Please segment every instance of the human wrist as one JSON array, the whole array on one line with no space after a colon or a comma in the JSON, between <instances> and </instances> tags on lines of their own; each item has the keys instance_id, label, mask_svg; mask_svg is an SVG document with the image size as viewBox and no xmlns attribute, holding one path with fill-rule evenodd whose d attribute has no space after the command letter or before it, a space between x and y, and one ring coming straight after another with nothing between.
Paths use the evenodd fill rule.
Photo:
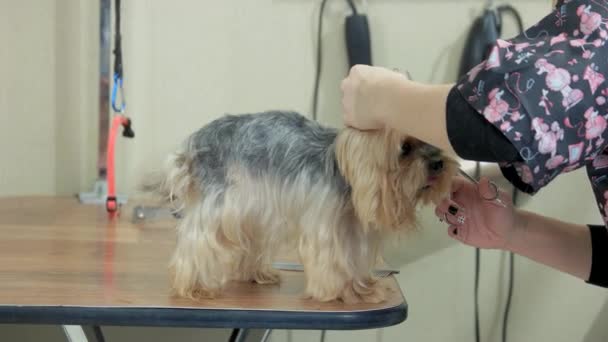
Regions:
<instances>
[{"instance_id":1,"label":"human wrist","mask_svg":"<svg viewBox=\"0 0 608 342\"><path fill-rule=\"evenodd\" d=\"M514 209L513 214L513 226L509 234L505 238L504 245L502 249L506 251L517 253L521 247L527 239L526 236L528 233L529 222L531 218L529 212L519 209Z\"/></svg>"},{"instance_id":2,"label":"human wrist","mask_svg":"<svg viewBox=\"0 0 608 342\"><path fill-rule=\"evenodd\" d=\"M369 115L373 115L373 120L378 126L397 130L404 134L415 138L438 148L448 155L457 157L448 138L445 115L447 98L454 85L450 84L429 84L413 81L404 76L397 73L378 78L373 86L373 95L375 102Z\"/></svg>"},{"instance_id":3,"label":"human wrist","mask_svg":"<svg viewBox=\"0 0 608 342\"><path fill-rule=\"evenodd\" d=\"M446 110L446 105L448 96L453 87L453 84L426 84L416 83L409 86L414 89L411 93L411 101L416 104L416 108L412 108L412 112L416 118L415 125L424 125L428 128L421 132L420 139L439 148L448 155L455 157L457 156L452 146L447 133Z\"/></svg>"},{"instance_id":4,"label":"human wrist","mask_svg":"<svg viewBox=\"0 0 608 342\"><path fill-rule=\"evenodd\" d=\"M400 116L406 115L410 111L411 101L409 100L409 96L413 90L412 86L414 82L399 74L395 74L381 80L380 86L379 88L380 94L389 94L381 104L379 110L374 111L375 119L378 122L384 127L389 127L393 126Z\"/></svg>"},{"instance_id":5,"label":"human wrist","mask_svg":"<svg viewBox=\"0 0 608 342\"><path fill-rule=\"evenodd\" d=\"M379 120L386 125L390 125L394 122L405 117L409 118L413 128L425 122L435 122L444 116L445 112L445 102L452 86L448 84L442 84L438 85L419 82L411 80L403 76L397 74L387 78L383 81L382 91L390 95L392 99L383 110L379 112Z\"/></svg>"}]
</instances>

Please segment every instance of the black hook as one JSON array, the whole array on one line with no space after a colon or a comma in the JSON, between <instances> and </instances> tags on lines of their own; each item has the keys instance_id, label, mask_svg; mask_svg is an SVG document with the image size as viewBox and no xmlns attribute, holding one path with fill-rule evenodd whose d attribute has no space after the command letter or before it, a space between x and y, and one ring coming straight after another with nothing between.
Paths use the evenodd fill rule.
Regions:
<instances>
[{"instance_id":1,"label":"black hook","mask_svg":"<svg viewBox=\"0 0 608 342\"><path fill-rule=\"evenodd\" d=\"M123 137L132 138L134 138L135 134L132 128L131 121L128 117L127 119L123 121L122 126L123 124L123 134L122 132Z\"/></svg>"}]
</instances>

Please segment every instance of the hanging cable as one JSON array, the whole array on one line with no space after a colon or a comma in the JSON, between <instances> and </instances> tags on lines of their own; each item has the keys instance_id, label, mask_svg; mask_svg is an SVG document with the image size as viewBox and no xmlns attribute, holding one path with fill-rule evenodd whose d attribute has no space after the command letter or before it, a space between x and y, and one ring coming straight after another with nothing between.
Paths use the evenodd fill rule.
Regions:
<instances>
[{"instance_id":1,"label":"hanging cable","mask_svg":"<svg viewBox=\"0 0 608 342\"><path fill-rule=\"evenodd\" d=\"M346 0L352 12L352 14L357 15L358 13L355 5L353 1L354 0Z\"/></svg>"},{"instance_id":2,"label":"hanging cable","mask_svg":"<svg viewBox=\"0 0 608 342\"><path fill-rule=\"evenodd\" d=\"M508 321L511 303L513 291L514 275L514 256L513 252L509 252L509 276L508 291L503 318L502 333L502 341L505 342L507 341L507 333Z\"/></svg>"},{"instance_id":3,"label":"hanging cable","mask_svg":"<svg viewBox=\"0 0 608 342\"><path fill-rule=\"evenodd\" d=\"M316 56L316 67L314 88L312 110L312 117L316 122L317 118L318 96L320 79L322 59L322 42L321 38L322 34L323 15L327 0L322 0L320 6L317 29L317 38L316 45L317 43Z\"/></svg>"},{"instance_id":4,"label":"hanging cable","mask_svg":"<svg viewBox=\"0 0 608 342\"><path fill-rule=\"evenodd\" d=\"M327 1L328 0L322 0L320 6L317 26L316 55L315 77L313 93L312 108L312 117L316 122L318 115L318 101L320 80L322 64L322 41L323 21L323 17ZM358 12L353 0L346 0L347 3L351 10L353 17L358 15Z\"/></svg>"},{"instance_id":5,"label":"hanging cable","mask_svg":"<svg viewBox=\"0 0 608 342\"><path fill-rule=\"evenodd\" d=\"M523 21L518 11L512 6L507 4L496 7L493 0L488 0L483 14L474 21L467 37L459 69L459 77L463 75L488 57L489 49L501 35L503 23L505 14L509 14L515 19L519 33L520 34L524 32ZM481 251L477 248L475 252L474 304L475 336L476 342L480 342L479 301L479 291L480 263ZM503 318L502 337L502 341L506 342L508 322L508 318L513 293L514 273L514 256L511 252L509 258L509 282L506 303ZM517 190L513 187L513 205L517 206ZM480 164L476 162L476 179L479 179Z\"/></svg>"},{"instance_id":6,"label":"hanging cable","mask_svg":"<svg viewBox=\"0 0 608 342\"><path fill-rule=\"evenodd\" d=\"M475 329L475 334L476 342L480 342L479 302L478 300L479 294L479 289L480 267L480 249L476 247L475 252L475 267L474 290L474 307ZM478 162L476 162L475 167L475 171L474 176L477 181L479 181L481 174L481 164Z\"/></svg>"},{"instance_id":7,"label":"hanging cable","mask_svg":"<svg viewBox=\"0 0 608 342\"><path fill-rule=\"evenodd\" d=\"M479 287L480 265L480 249L476 247L475 254L475 269L474 292L474 304L475 326L475 338L476 342L480 342L480 331L479 308L479 303L478 299L479 293Z\"/></svg>"},{"instance_id":8,"label":"hanging cable","mask_svg":"<svg viewBox=\"0 0 608 342\"><path fill-rule=\"evenodd\" d=\"M503 317L502 332L502 342L507 342L507 333L508 321L512 299L514 282L514 253L509 251L509 273L508 290L507 295ZM512 197L513 206L517 207L519 191L513 186Z\"/></svg>"},{"instance_id":9,"label":"hanging cable","mask_svg":"<svg viewBox=\"0 0 608 342\"><path fill-rule=\"evenodd\" d=\"M515 18L518 30L519 35L520 34L524 32L524 28L522 19L520 14L519 13L513 6L509 5L502 5L498 7L497 6L497 11L500 18L504 17L503 16L503 13L508 13ZM501 18L501 22L502 24L502 20Z\"/></svg>"},{"instance_id":10,"label":"hanging cable","mask_svg":"<svg viewBox=\"0 0 608 342\"><path fill-rule=\"evenodd\" d=\"M505 306L503 317L502 334L502 342L507 342L507 335L508 321L512 299L514 283L514 256L513 252L509 252L509 270L508 291ZM502 16L503 13L510 13L515 18L518 30L518 34L522 34L524 31L523 21L518 11L510 5L502 5L497 8L498 13ZM518 190L513 186L512 197L512 202L514 207L517 207L518 203Z\"/></svg>"}]
</instances>

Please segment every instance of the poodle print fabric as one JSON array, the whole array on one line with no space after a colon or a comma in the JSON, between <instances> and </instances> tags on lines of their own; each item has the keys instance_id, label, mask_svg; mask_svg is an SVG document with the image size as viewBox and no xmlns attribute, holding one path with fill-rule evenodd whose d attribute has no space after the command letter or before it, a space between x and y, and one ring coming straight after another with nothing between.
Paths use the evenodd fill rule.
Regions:
<instances>
[{"instance_id":1,"label":"poodle print fabric","mask_svg":"<svg viewBox=\"0 0 608 342\"><path fill-rule=\"evenodd\" d=\"M607 147L608 83L605 77L608 73L608 0L589 0L585 1L561 0L552 13L520 35L510 40L498 40L491 48L488 59L474 68L461 79L457 86L464 98L482 115L505 135L519 151L522 162L501 164L503 174L522 190L529 193L535 193L554 179L557 175L586 166L591 183L604 220L608 225L608 152Z\"/></svg>"}]
</instances>

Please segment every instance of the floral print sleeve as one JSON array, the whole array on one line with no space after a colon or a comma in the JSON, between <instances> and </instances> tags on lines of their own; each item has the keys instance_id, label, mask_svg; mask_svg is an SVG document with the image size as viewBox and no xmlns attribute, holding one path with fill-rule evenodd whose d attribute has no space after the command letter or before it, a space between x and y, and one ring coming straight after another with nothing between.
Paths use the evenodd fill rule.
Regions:
<instances>
[{"instance_id":1,"label":"floral print sleeve","mask_svg":"<svg viewBox=\"0 0 608 342\"><path fill-rule=\"evenodd\" d=\"M608 152L607 148L608 86L605 76L608 72L608 0L560 0L552 13L517 37L507 40L498 39L491 49L488 59L473 68L457 84L457 88L468 103L504 134L519 151L521 161L500 164L504 175L521 190L532 194L537 192L560 174L586 166L604 220L608 223Z\"/></svg>"}]
</instances>

